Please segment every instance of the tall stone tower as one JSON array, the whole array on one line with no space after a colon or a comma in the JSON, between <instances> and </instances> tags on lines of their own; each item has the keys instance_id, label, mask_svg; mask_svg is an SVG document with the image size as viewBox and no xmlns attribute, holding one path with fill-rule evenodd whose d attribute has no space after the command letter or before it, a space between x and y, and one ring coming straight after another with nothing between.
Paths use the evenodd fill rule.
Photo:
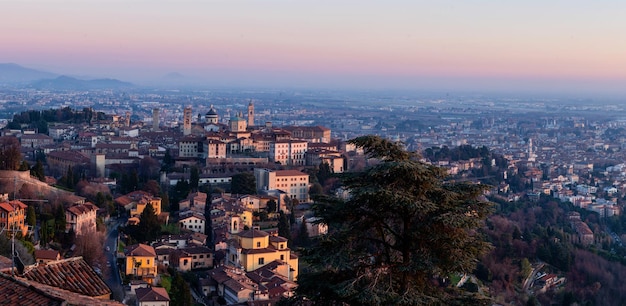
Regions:
<instances>
[{"instance_id":1,"label":"tall stone tower","mask_svg":"<svg viewBox=\"0 0 626 306\"><path fill-rule=\"evenodd\" d=\"M192 109L191 107L187 107L184 109L183 126L183 134L186 136L191 134L191 125L192 113Z\"/></svg>"},{"instance_id":2,"label":"tall stone tower","mask_svg":"<svg viewBox=\"0 0 626 306\"><path fill-rule=\"evenodd\" d=\"M91 158L91 159L93 166L94 164L96 177L105 177L105 172L106 158L105 154L93 154Z\"/></svg>"},{"instance_id":3,"label":"tall stone tower","mask_svg":"<svg viewBox=\"0 0 626 306\"><path fill-rule=\"evenodd\" d=\"M252 101L250 101L248 106L247 125L249 127L255 126L254 125L254 106Z\"/></svg>"},{"instance_id":4,"label":"tall stone tower","mask_svg":"<svg viewBox=\"0 0 626 306\"><path fill-rule=\"evenodd\" d=\"M159 114L160 110L158 108L154 108L153 111L153 131L158 131L159 129L160 122L159 121Z\"/></svg>"},{"instance_id":5,"label":"tall stone tower","mask_svg":"<svg viewBox=\"0 0 626 306\"><path fill-rule=\"evenodd\" d=\"M129 111L128 111L124 114L126 115L125 118L125 125L126 127L130 127L130 116L131 116Z\"/></svg>"}]
</instances>

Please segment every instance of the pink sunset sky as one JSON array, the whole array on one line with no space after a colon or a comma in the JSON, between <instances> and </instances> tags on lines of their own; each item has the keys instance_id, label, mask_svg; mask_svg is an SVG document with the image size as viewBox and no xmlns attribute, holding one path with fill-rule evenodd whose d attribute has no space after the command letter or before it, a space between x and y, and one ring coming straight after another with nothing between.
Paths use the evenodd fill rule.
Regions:
<instances>
[{"instance_id":1,"label":"pink sunset sky","mask_svg":"<svg viewBox=\"0 0 626 306\"><path fill-rule=\"evenodd\" d=\"M391 1L225 0L219 1L77 0L71 1L49 0L0 0L0 62L12 62L28 67L66 74L114 77L133 81L159 78L172 71L188 76L233 82L246 82L277 86L341 84L366 87L374 85L408 87L499 86L514 88L518 83L531 88L535 84L614 89L626 78L626 1L446 1Z\"/></svg>"}]
</instances>

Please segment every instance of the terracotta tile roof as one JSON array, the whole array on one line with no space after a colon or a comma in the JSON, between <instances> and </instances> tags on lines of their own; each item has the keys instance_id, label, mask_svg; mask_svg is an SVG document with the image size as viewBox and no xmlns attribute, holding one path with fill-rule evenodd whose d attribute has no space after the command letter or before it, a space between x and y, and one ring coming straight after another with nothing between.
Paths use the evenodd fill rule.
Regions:
<instances>
[{"instance_id":1,"label":"terracotta tile roof","mask_svg":"<svg viewBox=\"0 0 626 306\"><path fill-rule=\"evenodd\" d=\"M203 254L212 253L212 250L207 247L203 246L196 246L192 247L188 247L183 249L182 250L189 254Z\"/></svg>"},{"instance_id":2,"label":"terracotta tile roof","mask_svg":"<svg viewBox=\"0 0 626 306\"><path fill-rule=\"evenodd\" d=\"M0 271L2 270L9 269L9 272L13 265L11 259L0 255Z\"/></svg>"},{"instance_id":3,"label":"terracotta tile roof","mask_svg":"<svg viewBox=\"0 0 626 306\"><path fill-rule=\"evenodd\" d=\"M67 207L67 211L77 216L88 213L95 210L97 211L98 209L96 206L90 203L84 203L86 204L81 204L72 206L68 208Z\"/></svg>"},{"instance_id":4,"label":"terracotta tile roof","mask_svg":"<svg viewBox=\"0 0 626 306\"><path fill-rule=\"evenodd\" d=\"M253 229L254 230L246 230L239 233L238 236L244 238L255 238L266 237L270 235L267 232Z\"/></svg>"},{"instance_id":5,"label":"terracotta tile roof","mask_svg":"<svg viewBox=\"0 0 626 306\"><path fill-rule=\"evenodd\" d=\"M258 254L271 253L275 253L276 251L276 249L272 248L262 248L258 249L242 249L241 253L244 254Z\"/></svg>"},{"instance_id":6,"label":"terracotta tile roof","mask_svg":"<svg viewBox=\"0 0 626 306\"><path fill-rule=\"evenodd\" d=\"M153 247L143 244L137 244L126 247L125 250L124 254L127 256L147 256L156 257L156 253Z\"/></svg>"},{"instance_id":7,"label":"terracotta tile roof","mask_svg":"<svg viewBox=\"0 0 626 306\"><path fill-rule=\"evenodd\" d=\"M19 279L50 296L60 299L66 302L64 305L98 306L120 306L125 305L121 303L116 301L82 295L77 293L44 284L39 283L34 281L30 281L23 279Z\"/></svg>"},{"instance_id":8,"label":"terracotta tile roof","mask_svg":"<svg viewBox=\"0 0 626 306\"><path fill-rule=\"evenodd\" d=\"M170 301L169 296L165 288L161 287L153 287L149 288L138 288L135 290L138 302L149 302L166 301Z\"/></svg>"},{"instance_id":9,"label":"terracotta tile roof","mask_svg":"<svg viewBox=\"0 0 626 306\"><path fill-rule=\"evenodd\" d=\"M12 200L12 201L0 203L0 209L1 209L7 212L13 212L15 208L16 209L20 209L23 210L27 208L28 206L20 201L18 200Z\"/></svg>"},{"instance_id":10,"label":"terracotta tile roof","mask_svg":"<svg viewBox=\"0 0 626 306\"><path fill-rule=\"evenodd\" d=\"M90 162L90 158L85 155L84 154L77 151L69 150L71 151L53 151L49 153L48 154L48 158L58 159L59 160L65 160L70 161L76 163L84 163L86 164Z\"/></svg>"},{"instance_id":11,"label":"terracotta tile roof","mask_svg":"<svg viewBox=\"0 0 626 306\"><path fill-rule=\"evenodd\" d=\"M0 273L0 295L2 298L2 304L7 305L35 306L42 305L64 305L63 300L47 294L42 291L30 286L30 284L22 282L4 274Z\"/></svg>"},{"instance_id":12,"label":"terracotta tile roof","mask_svg":"<svg viewBox=\"0 0 626 306\"><path fill-rule=\"evenodd\" d=\"M280 236L270 236L270 238L269 238L271 242L288 242L288 239Z\"/></svg>"},{"instance_id":13,"label":"terracotta tile roof","mask_svg":"<svg viewBox=\"0 0 626 306\"><path fill-rule=\"evenodd\" d=\"M59 261L45 265L32 268L24 273L23 277L29 280L44 284L85 295L95 297L99 296L110 295L111 291L102 278L95 272L91 266L80 257L75 257L68 259Z\"/></svg>"}]
</instances>

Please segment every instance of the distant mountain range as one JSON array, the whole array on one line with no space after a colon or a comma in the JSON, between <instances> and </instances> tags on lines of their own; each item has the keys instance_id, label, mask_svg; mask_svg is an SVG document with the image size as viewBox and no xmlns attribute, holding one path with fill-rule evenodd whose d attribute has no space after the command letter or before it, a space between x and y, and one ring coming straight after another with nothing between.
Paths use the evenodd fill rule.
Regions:
<instances>
[{"instance_id":1,"label":"distant mountain range","mask_svg":"<svg viewBox=\"0 0 626 306\"><path fill-rule=\"evenodd\" d=\"M131 83L113 79L100 79L86 80L68 76L59 75L54 73L42 71L24 67L13 63L0 63L0 84L20 85L37 89L58 90L83 90L106 89L116 89L129 88L135 86Z\"/></svg>"},{"instance_id":2,"label":"distant mountain range","mask_svg":"<svg viewBox=\"0 0 626 306\"><path fill-rule=\"evenodd\" d=\"M41 79L49 78L53 78L58 76L58 74L27 68L13 63L0 63L0 83L8 83L10 84L25 83Z\"/></svg>"},{"instance_id":3,"label":"distant mountain range","mask_svg":"<svg viewBox=\"0 0 626 306\"><path fill-rule=\"evenodd\" d=\"M31 83L30 86L37 89L62 90L83 90L106 89L115 89L130 88L134 86L132 83L122 81L114 79L105 79L83 80L67 76L60 76L53 79L45 79L37 81Z\"/></svg>"}]
</instances>

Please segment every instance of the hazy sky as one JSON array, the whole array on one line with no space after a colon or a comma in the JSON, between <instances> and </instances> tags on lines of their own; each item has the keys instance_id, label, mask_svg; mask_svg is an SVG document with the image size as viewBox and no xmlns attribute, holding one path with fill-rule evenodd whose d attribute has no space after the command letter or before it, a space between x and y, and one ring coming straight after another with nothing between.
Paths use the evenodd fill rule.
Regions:
<instances>
[{"instance_id":1,"label":"hazy sky","mask_svg":"<svg viewBox=\"0 0 626 306\"><path fill-rule=\"evenodd\" d=\"M174 71L190 77L204 77L223 83L243 83L279 86L333 86L426 88L430 86L444 88L511 88L614 89L626 81L626 1L548 1L400 0L315 0L223 0L171 1L149 0L39 0L0 0L0 62L9 62L60 73L115 77L128 80L157 78Z\"/></svg>"}]
</instances>

